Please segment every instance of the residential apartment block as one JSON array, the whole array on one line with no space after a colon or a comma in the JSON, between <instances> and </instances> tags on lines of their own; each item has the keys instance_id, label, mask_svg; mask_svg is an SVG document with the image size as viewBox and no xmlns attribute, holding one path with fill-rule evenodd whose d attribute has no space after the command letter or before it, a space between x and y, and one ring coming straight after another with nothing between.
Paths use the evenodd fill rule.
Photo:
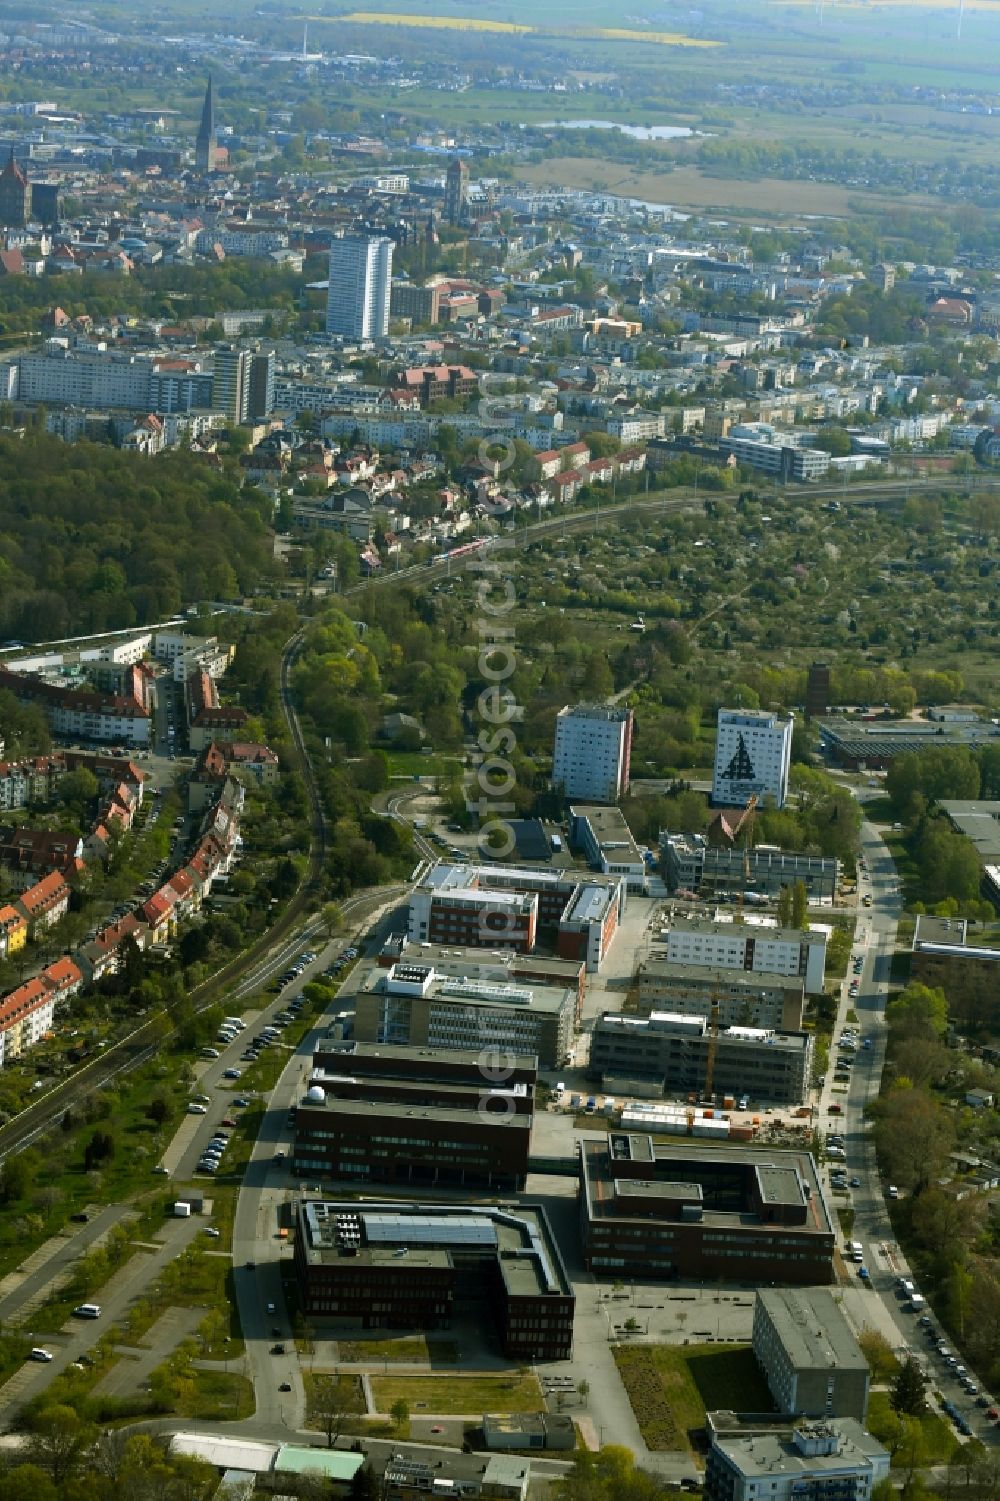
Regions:
<instances>
[{"instance_id":1,"label":"residential apartment block","mask_svg":"<svg viewBox=\"0 0 1000 1501\"><path fill-rule=\"evenodd\" d=\"M754 1354L778 1408L784 1414L817 1418L852 1418L862 1425L866 1419L870 1380L869 1365L840 1306L828 1290L821 1288L767 1288L756 1291L752 1339Z\"/></svg>"},{"instance_id":2,"label":"residential apartment block","mask_svg":"<svg viewBox=\"0 0 1000 1501\"><path fill-rule=\"evenodd\" d=\"M676 924L667 935L666 960L670 963L801 977L807 994L820 994L823 988L828 929L817 924L807 930L780 929L771 921L758 919L740 923L700 921Z\"/></svg>"},{"instance_id":3,"label":"residential apartment block","mask_svg":"<svg viewBox=\"0 0 1000 1501\"><path fill-rule=\"evenodd\" d=\"M712 800L715 805L744 806L752 795L777 808L783 807L787 796L793 726L792 720L770 712L719 709L718 714L712 793Z\"/></svg>"},{"instance_id":4,"label":"residential apartment block","mask_svg":"<svg viewBox=\"0 0 1000 1501\"><path fill-rule=\"evenodd\" d=\"M703 1489L707 1501L796 1501L804 1497L825 1497L842 1501L869 1501L875 1486L889 1475L890 1455L853 1417L817 1422L792 1419L768 1420L726 1412L708 1414L709 1446Z\"/></svg>"},{"instance_id":5,"label":"residential apartment block","mask_svg":"<svg viewBox=\"0 0 1000 1501\"><path fill-rule=\"evenodd\" d=\"M579 704L562 708L556 718L552 776L553 786L561 788L567 799L613 803L628 791L633 724L632 710L598 705ZM569 450L563 450L564 460Z\"/></svg>"},{"instance_id":6,"label":"residential apartment block","mask_svg":"<svg viewBox=\"0 0 1000 1501\"><path fill-rule=\"evenodd\" d=\"M718 1009L719 1023L724 1026L746 1026L792 1032L801 1030L804 1005L804 984L801 977L672 962L655 950L651 957L641 960L635 971L629 1010L635 1014L648 1016L654 1011L666 1011L709 1019L714 1005Z\"/></svg>"}]
</instances>

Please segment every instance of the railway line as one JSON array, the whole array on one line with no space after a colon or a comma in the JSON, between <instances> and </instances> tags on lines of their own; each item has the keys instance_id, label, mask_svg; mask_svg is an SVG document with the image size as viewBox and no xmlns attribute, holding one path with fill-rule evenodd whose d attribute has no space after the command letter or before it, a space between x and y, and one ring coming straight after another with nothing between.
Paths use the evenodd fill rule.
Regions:
<instances>
[{"instance_id":1,"label":"railway line","mask_svg":"<svg viewBox=\"0 0 1000 1501\"><path fill-rule=\"evenodd\" d=\"M294 660L305 638L302 628L287 641L281 660L280 698L309 803L310 838L308 872L280 918L262 937L190 994L196 1012L204 1010L225 993L239 1000L253 993L303 941L321 933L323 925L315 916L303 928L300 921L314 899L327 854L327 827L317 782L291 695L290 678ZM136 1069L152 1058L174 1029L166 1012L147 1020L53 1086L0 1129L0 1160L39 1139L83 1096ZM353 596L373 586L434 582L467 569L493 551L518 550L545 536L594 529L632 514L655 515L695 508L703 509L708 498L693 491L655 496L633 496L609 506L546 518L475 546L463 545L458 556L447 554L352 587L344 593ZM938 479L879 481L865 486L818 486L802 492L819 503L834 499L846 507L898 504L915 491L933 493L950 487ZM402 884L353 897L342 906L345 915L358 921L408 888ZM434 857L434 849L417 834L415 843L421 856ZM398 804L389 815L400 819Z\"/></svg>"}]
</instances>

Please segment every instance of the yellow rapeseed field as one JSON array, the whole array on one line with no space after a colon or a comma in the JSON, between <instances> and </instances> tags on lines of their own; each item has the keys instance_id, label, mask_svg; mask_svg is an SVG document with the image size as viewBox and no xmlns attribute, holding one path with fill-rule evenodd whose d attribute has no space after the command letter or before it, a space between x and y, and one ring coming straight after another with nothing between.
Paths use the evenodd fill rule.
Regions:
<instances>
[{"instance_id":1,"label":"yellow rapeseed field","mask_svg":"<svg viewBox=\"0 0 1000 1501\"><path fill-rule=\"evenodd\" d=\"M661 45L706 48L721 46L720 42L697 39L679 33L612 28L581 28L539 27L517 23L475 18L366 11L355 11L339 17L318 19L335 19L347 22L431 29L449 29L488 33L517 34L543 34L592 39L650 42Z\"/></svg>"},{"instance_id":2,"label":"yellow rapeseed field","mask_svg":"<svg viewBox=\"0 0 1000 1501\"><path fill-rule=\"evenodd\" d=\"M424 28L451 29L486 32L520 34L535 31L534 27L515 23L480 19L381 12L357 11L335 18L348 22L377 24Z\"/></svg>"}]
</instances>

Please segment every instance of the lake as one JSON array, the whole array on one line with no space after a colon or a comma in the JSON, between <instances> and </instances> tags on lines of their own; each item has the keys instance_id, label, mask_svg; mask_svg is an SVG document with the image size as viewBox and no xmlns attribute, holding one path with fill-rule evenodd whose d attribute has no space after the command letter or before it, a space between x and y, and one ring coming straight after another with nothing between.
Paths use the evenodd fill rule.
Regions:
<instances>
[{"instance_id":1,"label":"lake","mask_svg":"<svg viewBox=\"0 0 1000 1501\"><path fill-rule=\"evenodd\" d=\"M534 128L545 129L615 129L637 140L661 140L691 137L697 133L687 127L666 125L660 126L635 126L613 121L592 119L571 119L573 120L541 122Z\"/></svg>"}]
</instances>

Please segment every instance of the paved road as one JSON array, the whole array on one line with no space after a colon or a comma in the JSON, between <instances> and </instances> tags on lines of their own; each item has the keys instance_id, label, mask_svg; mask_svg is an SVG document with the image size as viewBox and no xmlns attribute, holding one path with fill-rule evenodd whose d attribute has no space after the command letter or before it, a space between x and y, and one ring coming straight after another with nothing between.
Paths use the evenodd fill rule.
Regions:
<instances>
[{"instance_id":1,"label":"paved road","mask_svg":"<svg viewBox=\"0 0 1000 1501\"><path fill-rule=\"evenodd\" d=\"M847 1292L846 1305L855 1322L867 1322L885 1333L897 1350L911 1350L931 1367L934 1388L956 1403L978 1438L996 1445L998 1432L931 1349L916 1318L901 1295L897 1279L911 1274L894 1237L885 1195L888 1185L880 1181L873 1141L863 1114L866 1104L878 1096L886 1049L885 1009L901 902L895 864L877 828L866 820L861 835L865 868L859 872L859 900L870 895L873 906L859 910L854 953L865 954L859 996L851 1002L845 982L835 1033L839 1037L850 1005L857 1011L861 1032L872 1039L872 1048L856 1052L847 1095L833 1094L834 1058L829 1069L822 1099L823 1128L840 1130L846 1140L848 1174L861 1178L861 1186L852 1192L855 1217L852 1238L862 1241L871 1286ZM828 1106L835 1100L843 1104L843 1116L830 1116ZM846 1203L843 1197L830 1194L833 1203Z\"/></svg>"},{"instance_id":2,"label":"paved road","mask_svg":"<svg viewBox=\"0 0 1000 1501\"><path fill-rule=\"evenodd\" d=\"M0 1326L23 1322L29 1305L33 1306L64 1280L80 1258L115 1225L133 1213L131 1206L124 1204L112 1204L94 1212L91 1220L61 1241L48 1242L26 1263L30 1268L26 1275L0 1298Z\"/></svg>"},{"instance_id":3,"label":"paved road","mask_svg":"<svg viewBox=\"0 0 1000 1501\"><path fill-rule=\"evenodd\" d=\"M37 1336L37 1343L51 1352L54 1359L46 1364L27 1362L0 1389L0 1423L7 1425L18 1407L45 1390L54 1377L65 1371L81 1352L89 1351L110 1325L123 1322L133 1304L168 1263L184 1250L201 1226L196 1218L170 1220L165 1223L158 1248L152 1252L140 1250L116 1272L98 1296L102 1312L98 1320L69 1319L57 1333ZM169 1352L160 1352L161 1359Z\"/></svg>"}]
</instances>

